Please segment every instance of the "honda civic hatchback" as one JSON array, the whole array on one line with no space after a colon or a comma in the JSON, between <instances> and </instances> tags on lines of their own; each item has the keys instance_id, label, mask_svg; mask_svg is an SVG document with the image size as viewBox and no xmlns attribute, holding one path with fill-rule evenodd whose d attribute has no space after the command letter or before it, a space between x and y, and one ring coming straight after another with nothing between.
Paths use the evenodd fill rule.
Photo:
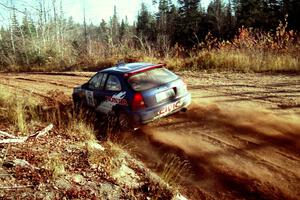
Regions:
<instances>
[{"instance_id":1,"label":"honda civic hatchback","mask_svg":"<svg viewBox=\"0 0 300 200\"><path fill-rule=\"evenodd\" d=\"M145 124L157 119L174 113L187 108L191 102L191 95L187 90L187 86L180 77L165 68L165 64L137 63L132 63L128 64L122 64L115 67L108 68L98 72L86 83L74 89L72 94L74 105L80 105L87 106L100 113L121 115L137 123Z\"/></svg>"}]
</instances>

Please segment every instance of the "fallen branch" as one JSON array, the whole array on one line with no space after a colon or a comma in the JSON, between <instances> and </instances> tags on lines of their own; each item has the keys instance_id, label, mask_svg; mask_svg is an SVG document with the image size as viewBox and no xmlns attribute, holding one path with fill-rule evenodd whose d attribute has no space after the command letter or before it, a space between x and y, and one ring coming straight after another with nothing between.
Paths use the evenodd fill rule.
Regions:
<instances>
[{"instance_id":1,"label":"fallen branch","mask_svg":"<svg viewBox=\"0 0 300 200\"><path fill-rule=\"evenodd\" d=\"M49 124L49 125L40 131L35 132L37 133L31 134L28 138L28 139L31 138L37 138L41 137L45 135L52 129L53 129L54 125L53 127L53 124Z\"/></svg>"},{"instance_id":2,"label":"fallen branch","mask_svg":"<svg viewBox=\"0 0 300 200\"><path fill-rule=\"evenodd\" d=\"M5 176L12 176L12 174L0 174L0 177Z\"/></svg>"},{"instance_id":3,"label":"fallen branch","mask_svg":"<svg viewBox=\"0 0 300 200\"><path fill-rule=\"evenodd\" d=\"M0 189L9 189L7 190L14 189L18 189L31 188L34 186L32 185L26 185L22 186L5 186L7 187L3 186L5 187L0 187Z\"/></svg>"},{"instance_id":4,"label":"fallen branch","mask_svg":"<svg viewBox=\"0 0 300 200\"><path fill-rule=\"evenodd\" d=\"M3 131L0 131L0 134L7 137L12 138L16 138L16 136L15 136Z\"/></svg>"},{"instance_id":5,"label":"fallen branch","mask_svg":"<svg viewBox=\"0 0 300 200\"><path fill-rule=\"evenodd\" d=\"M49 125L42 130L37 132L36 133L31 135L27 137L17 137L2 131L0 131L1 134L5 136L10 137L9 139L4 139L0 140L0 144L17 143L22 143L26 141L30 138L35 137L33 138L38 138L43 136L47 134L50 130L52 130L54 126L52 125L54 124L51 124Z\"/></svg>"},{"instance_id":6,"label":"fallen branch","mask_svg":"<svg viewBox=\"0 0 300 200\"><path fill-rule=\"evenodd\" d=\"M52 125L54 124L50 124L42 130L37 132L36 135L37 133L36 138L37 138L41 137L45 135L51 130L52 130L54 126Z\"/></svg>"},{"instance_id":7,"label":"fallen branch","mask_svg":"<svg viewBox=\"0 0 300 200\"><path fill-rule=\"evenodd\" d=\"M15 143L21 143L25 142L28 138L29 137L21 137L17 138L13 138L0 140L0 144L4 144Z\"/></svg>"},{"instance_id":8,"label":"fallen branch","mask_svg":"<svg viewBox=\"0 0 300 200\"><path fill-rule=\"evenodd\" d=\"M39 169L39 168L32 165L27 161L23 159L16 159L14 160L8 160L3 162L2 166L5 166L7 168L11 168L17 166L31 168L35 169Z\"/></svg>"}]
</instances>

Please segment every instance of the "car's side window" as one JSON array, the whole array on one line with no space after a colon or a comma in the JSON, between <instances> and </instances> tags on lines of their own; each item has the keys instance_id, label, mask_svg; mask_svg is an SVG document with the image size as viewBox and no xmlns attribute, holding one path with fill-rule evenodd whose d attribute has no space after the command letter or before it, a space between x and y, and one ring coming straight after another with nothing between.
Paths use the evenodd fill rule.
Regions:
<instances>
[{"instance_id":1,"label":"car's side window","mask_svg":"<svg viewBox=\"0 0 300 200\"><path fill-rule=\"evenodd\" d=\"M98 79L98 74L97 74L93 77L92 77L88 83L88 88L93 90L93 88L94 90Z\"/></svg>"},{"instance_id":2,"label":"car's side window","mask_svg":"<svg viewBox=\"0 0 300 200\"><path fill-rule=\"evenodd\" d=\"M105 89L111 91L121 91L122 87L121 88L121 84L118 78L119 77L113 76L115 75L110 75L107 81Z\"/></svg>"},{"instance_id":3,"label":"car's side window","mask_svg":"<svg viewBox=\"0 0 300 200\"><path fill-rule=\"evenodd\" d=\"M104 76L103 73L99 73L93 77L89 82L89 89L93 90L96 89L103 89L102 81Z\"/></svg>"},{"instance_id":4,"label":"car's side window","mask_svg":"<svg viewBox=\"0 0 300 200\"><path fill-rule=\"evenodd\" d=\"M104 73L101 81L100 88L103 89L105 84L105 82L107 78L108 75L107 74L106 72L105 75Z\"/></svg>"}]
</instances>

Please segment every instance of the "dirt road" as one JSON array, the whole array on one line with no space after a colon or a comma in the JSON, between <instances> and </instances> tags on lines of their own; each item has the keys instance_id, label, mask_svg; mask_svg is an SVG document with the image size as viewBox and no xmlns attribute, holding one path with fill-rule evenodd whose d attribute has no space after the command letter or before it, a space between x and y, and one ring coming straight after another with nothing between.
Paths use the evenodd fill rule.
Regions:
<instances>
[{"instance_id":1,"label":"dirt road","mask_svg":"<svg viewBox=\"0 0 300 200\"><path fill-rule=\"evenodd\" d=\"M134 135L128 135L129 150L136 154L149 168L158 172L163 177L178 187L185 196L191 199L300 199L300 76L294 75L277 75L226 73L181 72L193 97L193 104L188 112L176 114L148 125ZM61 74L0 74L0 84L16 89L16 93L26 93L41 98L46 98L49 91L58 90L70 95L73 87L86 81L94 73L65 73Z\"/></svg>"}]
</instances>

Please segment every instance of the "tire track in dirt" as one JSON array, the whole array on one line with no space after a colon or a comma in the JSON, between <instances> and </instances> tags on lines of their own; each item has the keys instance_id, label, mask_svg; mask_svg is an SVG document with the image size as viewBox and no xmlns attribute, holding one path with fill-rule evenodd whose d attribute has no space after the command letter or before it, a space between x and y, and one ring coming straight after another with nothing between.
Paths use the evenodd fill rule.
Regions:
<instances>
[{"instance_id":1,"label":"tire track in dirt","mask_svg":"<svg viewBox=\"0 0 300 200\"><path fill-rule=\"evenodd\" d=\"M40 84L33 84L32 85L33 81L25 80L21 80L17 79L14 77L6 77L2 76L0 80L0 84L1 83L15 87L21 88L28 91L28 90L34 92L34 93L45 94L52 90L57 90L62 91L69 95L71 94L72 90L73 89L64 86L54 85L52 83L52 85L48 83L38 82L36 82Z\"/></svg>"},{"instance_id":2,"label":"tire track in dirt","mask_svg":"<svg viewBox=\"0 0 300 200\"><path fill-rule=\"evenodd\" d=\"M223 125L223 127L215 127L214 128L212 124L208 124L216 130L208 135L207 136L221 141L226 144L246 152L246 151L250 153L260 157L268 162L272 163L278 167L277 160L282 161L287 165L286 170L289 170L289 168L293 168L296 172L297 167L300 169L300 159L298 159L300 156L299 151L295 151L295 147L293 147L292 151L289 151L288 148L281 148L273 143L273 146L268 145L267 142L264 146L264 140L268 140L268 138L261 139L257 136L254 135L257 134L251 131L251 138L245 134L236 134L242 132L234 126L234 130L229 129L221 123L223 122L218 122L218 126ZM271 151L279 155L277 155L270 158L265 156L264 152ZM194 126L197 127L202 126L198 124ZM187 118L185 115L181 118ZM297 173L300 177L300 171ZM258 112L259 115L264 113ZM270 114L264 114L267 116ZM296 133L299 130L295 130ZM247 114L247 112L244 113ZM173 128L176 129L176 127ZM299 149L299 147L296 148ZM200 120L202 119L197 119Z\"/></svg>"},{"instance_id":3,"label":"tire track in dirt","mask_svg":"<svg viewBox=\"0 0 300 200\"><path fill-rule=\"evenodd\" d=\"M220 133L219 138L221 138L223 142L228 144L235 148L237 151L241 151L246 153L252 156L256 156L263 160L271 165L273 165L277 168L284 170L296 176L300 177L300 171L297 171L297 169L300 169L300 161L297 157L290 155L294 153L292 152L288 153L284 148L281 152L277 149L268 147L264 147L262 150L262 146L258 143L254 143L241 137L236 137L234 138L238 140L231 141L227 141L229 140L224 137L220 136L221 135ZM268 151L273 151L276 155L271 157L267 156ZM238 143L242 143L242 147L237 147L231 144L236 144ZM280 162L284 162L285 168L284 168L276 163ZM248 147L243 147L243 146L247 146ZM292 169L294 170L289 170Z\"/></svg>"},{"instance_id":4,"label":"tire track in dirt","mask_svg":"<svg viewBox=\"0 0 300 200\"><path fill-rule=\"evenodd\" d=\"M74 87L75 86L71 86L60 83L48 81L48 80L46 81L42 79L39 80L27 78L16 77L15 79L20 80L28 81L38 83L42 82L43 83L48 83L53 85L65 87L73 89Z\"/></svg>"},{"instance_id":5,"label":"tire track in dirt","mask_svg":"<svg viewBox=\"0 0 300 200\"><path fill-rule=\"evenodd\" d=\"M188 72L183 72L181 73L186 79L188 84L197 96L199 96L200 92L207 91L207 95L201 97L212 100L217 100L214 102L233 104L246 104L261 105L262 107L271 109L276 112L280 110L279 114L289 114L289 112L295 112L299 114L300 96L300 77L292 74L259 74L251 73L243 74L239 73L217 72L192 74ZM281 112L283 108L286 112ZM208 94L212 92L212 95Z\"/></svg>"},{"instance_id":6,"label":"tire track in dirt","mask_svg":"<svg viewBox=\"0 0 300 200\"><path fill-rule=\"evenodd\" d=\"M60 76L77 77L88 77L90 78L92 74L94 74L97 72L27 72L24 74L30 74L38 76L40 75L55 76Z\"/></svg>"},{"instance_id":7,"label":"tire track in dirt","mask_svg":"<svg viewBox=\"0 0 300 200\"><path fill-rule=\"evenodd\" d=\"M35 92L31 90L20 87L16 87L16 86L11 84L0 82L0 85L3 85L11 88L12 89L16 89L25 93L27 94L25 95L29 95L33 94L39 96L41 98L47 99L50 97L48 96L38 92ZM15 92L17 91L12 91Z\"/></svg>"},{"instance_id":8,"label":"tire track in dirt","mask_svg":"<svg viewBox=\"0 0 300 200\"><path fill-rule=\"evenodd\" d=\"M85 78L81 78L76 81L68 80L69 77L60 76L59 78L51 76L49 76L49 75L45 77L43 76L38 76L36 75L32 76L27 74L23 74L21 75L5 76L1 76L0 74L0 78L5 79L15 79L19 80L30 81L39 83L40 82L45 83L49 83L55 85L69 88L73 88L78 85L83 84L81 83L88 80L88 79L84 77ZM53 81L54 80L56 81Z\"/></svg>"},{"instance_id":9,"label":"tire track in dirt","mask_svg":"<svg viewBox=\"0 0 300 200\"><path fill-rule=\"evenodd\" d=\"M81 84L87 81L90 77L86 77L78 76L74 77L59 75L49 76L51 75L36 75L26 74L23 76L22 77L26 76L27 78L31 78L37 80L43 80L47 81L52 80L59 81L66 84L72 84L76 85ZM91 76L93 75L92 73Z\"/></svg>"},{"instance_id":10,"label":"tire track in dirt","mask_svg":"<svg viewBox=\"0 0 300 200\"><path fill-rule=\"evenodd\" d=\"M300 182L299 174L296 174L296 171L294 172L286 168L284 168L278 165L277 164L264 159L257 155L253 155L252 153L247 151L247 149L239 148L234 145L230 144L223 140L221 140L217 138L206 134L202 134L203 139L207 140L207 142L215 144L224 149L242 157L242 156L249 160L256 161L256 162L264 167L268 168L276 173L280 174L284 176L286 175L288 176L296 179L296 181ZM210 156L214 156L214 154L221 155L222 155L222 151L218 152L214 152L213 155L207 155Z\"/></svg>"}]
</instances>

